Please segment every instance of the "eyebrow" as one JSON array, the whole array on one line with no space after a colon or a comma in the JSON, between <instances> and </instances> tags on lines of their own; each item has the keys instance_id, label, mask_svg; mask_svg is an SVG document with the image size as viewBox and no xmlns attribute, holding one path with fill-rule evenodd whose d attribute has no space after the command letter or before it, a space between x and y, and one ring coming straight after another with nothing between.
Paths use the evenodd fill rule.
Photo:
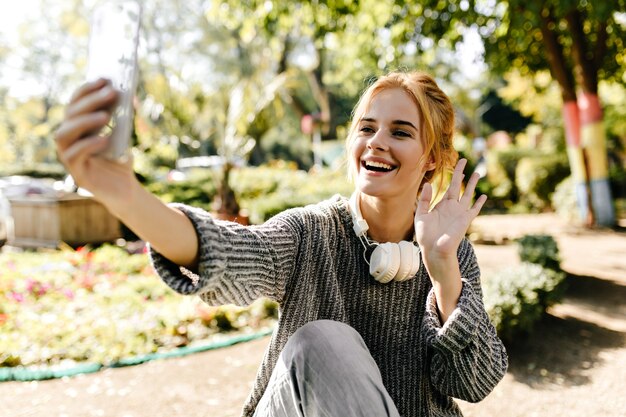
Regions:
<instances>
[{"instance_id":1,"label":"eyebrow","mask_svg":"<svg viewBox=\"0 0 626 417\"><path fill-rule=\"evenodd\" d=\"M416 126L412 123L408 121L402 120L393 120L391 124L394 125L404 125L409 126L416 130L418 130ZM362 117L361 122L376 122L376 120L372 118L363 118Z\"/></svg>"}]
</instances>

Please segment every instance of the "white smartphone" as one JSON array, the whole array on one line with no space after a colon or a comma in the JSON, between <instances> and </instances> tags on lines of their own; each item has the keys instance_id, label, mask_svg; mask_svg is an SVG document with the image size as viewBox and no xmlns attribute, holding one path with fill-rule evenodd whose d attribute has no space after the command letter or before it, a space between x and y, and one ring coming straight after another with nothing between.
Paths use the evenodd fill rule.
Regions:
<instances>
[{"instance_id":1,"label":"white smartphone","mask_svg":"<svg viewBox=\"0 0 626 417\"><path fill-rule=\"evenodd\" d=\"M111 132L111 139L109 147L102 153L106 158L119 160L123 159L128 155L134 114L133 103L136 88L138 72L137 53L142 12L141 2L133 0L104 0L94 9L90 25L89 47L87 73L87 81L91 81L101 78L108 78L120 94L112 115L112 119L109 125Z\"/></svg>"}]
</instances>

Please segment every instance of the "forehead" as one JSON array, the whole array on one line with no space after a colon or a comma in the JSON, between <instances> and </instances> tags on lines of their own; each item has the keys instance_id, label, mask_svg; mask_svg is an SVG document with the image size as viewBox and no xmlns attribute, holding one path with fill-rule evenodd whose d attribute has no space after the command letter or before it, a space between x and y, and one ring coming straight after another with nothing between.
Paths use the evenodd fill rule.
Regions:
<instances>
[{"instance_id":1,"label":"forehead","mask_svg":"<svg viewBox=\"0 0 626 417\"><path fill-rule=\"evenodd\" d=\"M365 118L379 120L406 120L414 123L418 123L420 118L418 108L414 100L408 92L401 88L391 88L382 90L373 95L361 118Z\"/></svg>"}]
</instances>

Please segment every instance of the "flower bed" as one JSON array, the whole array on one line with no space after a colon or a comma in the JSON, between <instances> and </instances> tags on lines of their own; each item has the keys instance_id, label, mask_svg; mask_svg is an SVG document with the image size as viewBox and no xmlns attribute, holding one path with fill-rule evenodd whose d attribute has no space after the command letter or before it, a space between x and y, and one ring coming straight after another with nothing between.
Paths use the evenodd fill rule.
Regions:
<instances>
[{"instance_id":1,"label":"flower bed","mask_svg":"<svg viewBox=\"0 0 626 417\"><path fill-rule=\"evenodd\" d=\"M86 362L108 365L126 358L167 351L180 347L203 343L227 331L247 332L270 328L273 324L276 311L274 304L261 299L246 309L232 306L209 307L196 297L182 297L163 284L153 272L146 254L128 254L124 249L113 246L104 246L96 250L87 249L3 254L0 258L0 367L67 367Z\"/></svg>"}]
</instances>

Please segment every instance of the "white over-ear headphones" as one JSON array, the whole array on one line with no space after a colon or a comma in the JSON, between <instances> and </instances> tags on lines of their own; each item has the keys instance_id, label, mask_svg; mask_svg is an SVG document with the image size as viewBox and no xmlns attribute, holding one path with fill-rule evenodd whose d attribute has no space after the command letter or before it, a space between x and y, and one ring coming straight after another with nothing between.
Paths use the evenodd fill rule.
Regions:
<instances>
[{"instance_id":1,"label":"white over-ear headphones","mask_svg":"<svg viewBox=\"0 0 626 417\"><path fill-rule=\"evenodd\" d=\"M403 241L396 243L389 242L383 243L371 242L368 238L366 233L369 228L368 224L362 216L361 212L358 192L355 191L349 201L349 206L353 221L353 229L366 250L373 244L377 244L368 262L370 266L370 274L378 281L382 283L387 283L393 280L398 281L405 281L415 276L421 264L419 252L419 248L412 243L414 242Z\"/></svg>"}]
</instances>

